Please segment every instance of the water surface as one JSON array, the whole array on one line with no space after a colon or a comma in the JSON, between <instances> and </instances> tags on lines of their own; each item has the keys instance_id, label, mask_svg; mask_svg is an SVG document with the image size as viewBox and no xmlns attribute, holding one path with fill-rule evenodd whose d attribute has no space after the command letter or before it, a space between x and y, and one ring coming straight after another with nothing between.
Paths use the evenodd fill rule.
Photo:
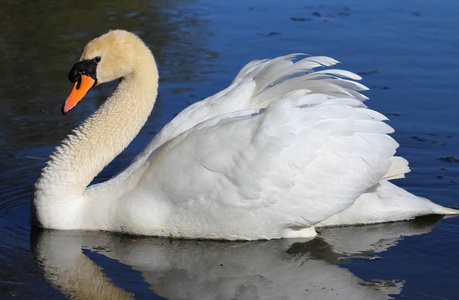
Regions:
<instances>
[{"instance_id":1,"label":"water surface","mask_svg":"<svg viewBox=\"0 0 459 300\"><path fill-rule=\"evenodd\" d=\"M67 73L89 40L113 28L127 29L140 35L154 52L160 71L160 95L153 113L138 137L96 180L102 181L121 171L152 137L182 109L226 87L242 66L253 59L270 58L295 52L331 56L342 62L339 67L361 74L364 84L371 88L369 106L387 115L396 131L393 136L401 144L398 153L409 160L412 171L407 178L395 182L409 191L448 207L459 206L459 121L458 116L459 62L456 58L459 51L459 2L451 0L437 1L386 1L379 3L358 0L334 1L185 1L100 1L78 5L59 1L1 1L0 16L0 142L1 148L0 173L0 299L47 299L116 297L120 298L221 299L306 299L310 298L363 299L393 298L416 299L458 299L459 269L459 218L439 220L430 218L398 223L324 230L319 238L309 241L276 241L245 243L182 241L132 237L103 233L42 231L31 228L29 206L34 183L53 148L76 126L97 108L112 91L115 84L108 84L93 90L78 107L66 116L60 116L60 108L72 86L67 80Z\"/></svg>"}]
</instances>

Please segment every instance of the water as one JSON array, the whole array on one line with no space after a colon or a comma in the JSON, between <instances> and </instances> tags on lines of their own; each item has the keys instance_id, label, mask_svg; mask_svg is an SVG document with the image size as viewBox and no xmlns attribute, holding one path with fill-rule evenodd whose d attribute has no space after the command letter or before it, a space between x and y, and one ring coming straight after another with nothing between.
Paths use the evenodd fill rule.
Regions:
<instances>
[{"instance_id":1,"label":"water","mask_svg":"<svg viewBox=\"0 0 459 300\"><path fill-rule=\"evenodd\" d=\"M340 67L362 74L364 84L372 89L365 94L371 98L369 106L387 115L396 131L394 136L401 146L398 152L411 162L412 173L396 184L448 207L459 205L459 163L442 159L448 157L459 158L459 100L459 62L456 58L459 48L459 2L451 0L437 1L347 1L221 1L200 0L194 1L100 1L76 5L60 1L1 1L0 16L0 146L0 299L124 298L151 299L330 299L375 299L388 297L410 299L457 299L459 279L459 218L442 219L430 218L398 223L322 230L320 237L308 242L282 240L239 243L188 241L132 237L99 232L63 232L31 230L29 206L33 185L55 145L102 103L115 87L109 84L93 90L78 107L65 117L60 115L60 108L71 87L66 76L86 42L112 28L122 28L138 33L154 51L160 70L160 95L154 112L138 137L96 180L102 181L119 172L166 123L185 107L226 87L241 67L252 59L268 58L295 52L330 56L342 61Z\"/></svg>"}]
</instances>

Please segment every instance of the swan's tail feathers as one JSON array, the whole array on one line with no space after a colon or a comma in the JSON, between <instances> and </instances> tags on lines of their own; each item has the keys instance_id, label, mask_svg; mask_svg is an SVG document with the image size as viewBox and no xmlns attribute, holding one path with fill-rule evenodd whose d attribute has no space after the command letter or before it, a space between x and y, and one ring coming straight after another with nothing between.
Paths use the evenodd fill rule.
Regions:
<instances>
[{"instance_id":1,"label":"swan's tail feathers","mask_svg":"<svg viewBox=\"0 0 459 300\"><path fill-rule=\"evenodd\" d=\"M382 180L386 181L396 179L405 178L405 174L410 172L411 171L408 165L408 161L402 157L395 156L393 157L392 158L392 163L387 173L383 176Z\"/></svg>"},{"instance_id":2,"label":"swan's tail feathers","mask_svg":"<svg viewBox=\"0 0 459 300\"><path fill-rule=\"evenodd\" d=\"M401 188L387 181L381 181L380 183L361 195L354 203L351 207L317 224L316 227L343 226L347 225L370 224L413 219L417 217L428 215L434 215L455 216L459 215L459 210L454 209L441 206L425 198L416 196Z\"/></svg>"},{"instance_id":3,"label":"swan's tail feathers","mask_svg":"<svg viewBox=\"0 0 459 300\"><path fill-rule=\"evenodd\" d=\"M265 107L274 101L291 92L297 90L301 90L308 91L309 94L326 94L331 97L344 98L351 98L363 101L369 98L359 93L359 91L369 90L367 87L357 82L361 77L351 72L337 69L328 69L315 71L315 68L332 66L339 62L329 57L321 56L304 57L304 54L293 54L269 60L253 61L245 66L236 77L233 83L253 80L256 86L252 96L251 103L257 107Z\"/></svg>"}]
</instances>

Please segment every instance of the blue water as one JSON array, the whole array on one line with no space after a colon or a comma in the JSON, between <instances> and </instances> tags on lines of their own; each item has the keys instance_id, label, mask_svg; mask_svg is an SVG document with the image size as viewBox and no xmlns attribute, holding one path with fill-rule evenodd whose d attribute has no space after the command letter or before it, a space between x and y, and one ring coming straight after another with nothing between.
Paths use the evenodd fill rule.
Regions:
<instances>
[{"instance_id":1,"label":"blue water","mask_svg":"<svg viewBox=\"0 0 459 300\"><path fill-rule=\"evenodd\" d=\"M287 241L236 243L185 241L130 237L100 232L63 232L31 230L29 206L34 183L53 148L112 92L113 84L94 89L81 105L66 116L60 116L60 108L71 87L66 76L86 42L112 28L122 28L138 33L154 51L160 70L160 94L155 110L141 133L128 148L99 175L99 182L119 172L165 124L184 108L226 87L242 66L252 59L270 58L295 52L330 56L341 61L340 67L362 75L362 83L370 87L368 106L387 115L396 131L393 136L401 144L397 153L409 160L412 171L407 178L395 182L409 191L449 207L459 206L459 162L453 161L459 159L459 67L459 2L451 0L437 1L314 1L224 1L199 0L195 1L100 1L78 5L62 2L1 1L0 18L0 146L0 299L38 299L91 298L186 299L371 299L391 297L397 299L459 299L459 218L442 219L428 218L407 222L323 230L320 237L309 242Z\"/></svg>"}]
</instances>

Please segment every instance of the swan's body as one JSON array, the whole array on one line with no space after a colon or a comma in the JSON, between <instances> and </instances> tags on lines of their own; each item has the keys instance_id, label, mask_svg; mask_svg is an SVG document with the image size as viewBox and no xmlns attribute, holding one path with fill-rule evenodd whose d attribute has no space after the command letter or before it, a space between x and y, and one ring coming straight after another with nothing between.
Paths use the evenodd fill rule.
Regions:
<instances>
[{"instance_id":1,"label":"swan's body","mask_svg":"<svg viewBox=\"0 0 459 300\"><path fill-rule=\"evenodd\" d=\"M92 78L99 83L121 78L116 91L95 114L74 131L54 153L37 183L33 204L33 219L35 224L46 228L120 231L134 234L194 238L239 239L256 239L311 236L315 234L314 226L344 225L401 220L427 214L456 214L456 210L444 208L424 199L419 198L386 181L402 177L410 170L403 158L393 156L398 145L388 134L393 131L384 121L384 116L367 108L362 102L366 98L358 92L366 87L354 81L359 76L343 70L312 71L317 67L334 65L336 61L326 57L310 57L294 62L294 55L252 62L243 68L230 86L217 94L187 108L166 126L126 170L107 182L87 187L95 176L130 143L148 118L156 99L158 75L153 55L138 37L128 32L117 30L108 33L90 42L85 48L80 61L71 72L78 84L85 80L86 65L93 66ZM67 99L65 112L77 104Z\"/></svg>"}]
</instances>

